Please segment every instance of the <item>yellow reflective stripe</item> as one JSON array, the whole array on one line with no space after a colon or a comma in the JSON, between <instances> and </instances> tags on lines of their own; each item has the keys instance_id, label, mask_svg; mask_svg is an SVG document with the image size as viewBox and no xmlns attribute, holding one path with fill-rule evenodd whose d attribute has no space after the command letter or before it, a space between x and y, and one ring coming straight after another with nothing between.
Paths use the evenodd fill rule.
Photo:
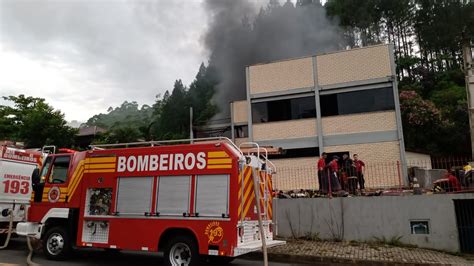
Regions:
<instances>
[{"instance_id":1,"label":"yellow reflective stripe","mask_svg":"<svg viewBox=\"0 0 474 266\"><path fill-rule=\"evenodd\" d=\"M252 193L250 198L244 210L244 216L242 217L246 217L248 212L248 210L255 197L256 196Z\"/></svg>"},{"instance_id":2,"label":"yellow reflective stripe","mask_svg":"<svg viewBox=\"0 0 474 266\"><path fill-rule=\"evenodd\" d=\"M89 164L85 167L88 169L115 169L115 164L113 163L109 164Z\"/></svg>"},{"instance_id":3,"label":"yellow reflective stripe","mask_svg":"<svg viewBox=\"0 0 474 266\"><path fill-rule=\"evenodd\" d=\"M116 161L116 157L99 157L95 158L89 158L85 159L85 162L88 163L115 163Z\"/></svg>"},{"instance_id":4,"label":"yellow reflective stripe","mask_svg":"<svg viewBox=\"0 0 474 266\"><path fill-rule=\"evenodd\" d=\"M224 151L210 151L212 152L208 152L208 158L227 158L229 157L227 153Z\"/></svg>"},{"instance_id":5,"label":"yellow reflective stripe","mask_svg":"<svg viewBox=\"0 0 474 266\"><path fill-rule=\"evenodd\" d=\"M240 194L239 192L239 198L238 213L240 218L242 206L241 199L241 194L244 194L245 191L244 200L243 198L244 206L247 201L248 197L248 195L251 189L248 186L252 172L250 171L246 171L250 168L245 168L244 173L247 172L246 176L244 178L244 183L243 192L242 190ZM240 189L240 186L239 187Z\"/></svg>"},{"instance_id":6,"label":"yellow reflective stripe","mask_svg":"<svg viewBox=\"0 0 474 266\"><path fill-rule=\"evenodd\" d=\"M70 197L71 199L74 194L82 179L83 177L84 170L83 166L81 170L78 174L76 180L77 178L77 180L74 185L75 186L71 188L70 193Z\"/></svg>"},{"instance_id":7,"label":"yellow reflective stripe","mask_svg":"<svg viewBox=\"0 0 474 266\"><path fill-rule=\"evenodd\" d=\"M222 159L210 159L208 160L208 164L230 164L232 163L232 159L230 158L226 158Z\"/></svg>"},{"instance_id":8,"label":"yellow reflective stripe","mask_svg":"<svg viewBox=\"0 0 474 266\"><path fill-rule=\"evenodd\" d=\"M89 170L85 170L84 173L106 173L115 172L115 168L113 169L97 169Z\"/></svg>"},{"instance_id":9,"label":"yellow reflective stripe","mask_svg":"<svg viewBox=\"0 0 474 266\"><path fill-rule=\"evenodd\" d=\"M230 164L227 165L227 164L223 165L209 165L208 164L207 169L228 169L232 168L232 165Z\"/></svg>"},{"instance_id":10,"label":"yellow reflective stripe","mask_svg":"<svg viewBox=\"0 0 474 266\"><path fill-rule=\"evenodd\" d=\"M72 188L68 191L72 191L70 190L75 187L75 186L78 181L77 177L80 172L83 171L84 164L84 160L81 160L77 166L71 179L69 186L69 188Z\"/></svg>"},{"instance_id":11,"label":"yellow reflective stripe","mask_svg":"<svg viewBox=\"0 0 474 266\"><path fill-rule=\"evenodd\" d=\"M78 185L80 181L81 177L83 174L84 170L84 166L82 164L78 169L78 171L74 177L73 183L72 184L69 190L69 195L73 194L71 192L75 190L75 189Z\"/></svg>"}]
</instances>

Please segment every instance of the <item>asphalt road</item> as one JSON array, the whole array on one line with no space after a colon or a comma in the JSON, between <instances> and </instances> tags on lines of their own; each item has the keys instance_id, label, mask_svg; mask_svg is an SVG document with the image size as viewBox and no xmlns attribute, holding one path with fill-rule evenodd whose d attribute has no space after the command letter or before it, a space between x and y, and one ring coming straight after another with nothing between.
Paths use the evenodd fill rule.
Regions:
<instances>
[{"instance_id":1,"label":"asphalt road","mask_svg":"<svg viewBox=\"0 0 474 266\"><path fill-rule=\"evenodd\" d=\"M129 265L161 265L162 257L158 254L131 252L122 252L112 253L101 250L93 250L89 249L76 252L75 256L68 261L57 262L47 260L41 252L36 252L33 258L33 262L43 265L62 265L108 265L112 266ZM28 252L26 241L22 238L17 238L11 240L8 249L0 250L0 265L10 266L11 265L26 265L26 259ZM236 259L229 265L236 266L244 266L263 265L262 261L243 259ZM270 262L269 265L274 266L302 266L306 264Z\"/></svg>"}]
</instances>

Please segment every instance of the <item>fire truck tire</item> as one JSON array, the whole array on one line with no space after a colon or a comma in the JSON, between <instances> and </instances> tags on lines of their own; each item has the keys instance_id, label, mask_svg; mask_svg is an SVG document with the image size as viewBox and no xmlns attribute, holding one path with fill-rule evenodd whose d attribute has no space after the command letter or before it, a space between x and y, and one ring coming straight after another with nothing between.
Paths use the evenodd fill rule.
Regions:
<instances>
[{"instance_id":1,"label":"fire truck tire","mask_svg":"<svg viewBox=\"0 0 474 266\"><path fill-rule=\"evenodd\" d=\"M67 231L64 227L56 226L49 229L44 236L43 241L43 251L47 258L51 260L64 260L68 259L72 252L72 248L69 235Z\"/></svg>"},{"instance_id":2,"label":"fire truck tire","mask_svg":"<svg viewBox=\"0 0 474 266\"><path fill-rule=\"evenodd\" d=\"M198 247L196 241L192 238L186 235L177 235L173 237L168 242L164 251L164 265L169 266L179 265L188 266L195 266L199 265L200 261Z\"/></svg>"}]
</instances>

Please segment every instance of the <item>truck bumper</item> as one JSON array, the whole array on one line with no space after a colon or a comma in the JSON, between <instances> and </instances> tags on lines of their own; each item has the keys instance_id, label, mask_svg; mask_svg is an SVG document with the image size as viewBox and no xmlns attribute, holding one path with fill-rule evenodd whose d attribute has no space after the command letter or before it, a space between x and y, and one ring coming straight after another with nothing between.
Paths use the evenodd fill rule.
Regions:
<instances>
[{"instance_id":1,"label":"truck bumper","mask_svg":"<svg viewBox=\"0 0 474 266\"><path fill-rule=\"evenodd\" d=\"M17 235L34 237L35 238L40 240L41 236L43 225L39 223L25 222L19 222L16 227L16 231Z\"/></svg>"},{"instance_id":2,"label":"truck bumper","mask_svg":"<svg viewBox=\"0 0 474 266\"><path fill-rule=\"evenodd\" d=\"M234 248L234 257L246 254L252 252L257 251L262 249L262 242L260 241L254 241L247 243ZM267 248L274 247L274 246L283 245L287 242L284 241L274 240L267 240L266 244Z\"/></svg>"}]
</instances>

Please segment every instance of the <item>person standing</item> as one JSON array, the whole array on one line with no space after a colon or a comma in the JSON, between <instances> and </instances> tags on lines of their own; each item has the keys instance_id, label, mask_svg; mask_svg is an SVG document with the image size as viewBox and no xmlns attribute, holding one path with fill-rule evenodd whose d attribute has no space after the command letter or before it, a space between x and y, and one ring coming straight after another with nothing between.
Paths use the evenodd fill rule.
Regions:
<instances>
[{"instance_id":1,"label":"person standing","mask_svg":"<svg viewBox=\"0 0 474 266\"><path fill-rule=\"evenodd\" d=\"M356 194L357 184L357 179L355 171L355 167L352 158L351 160L348 154L343 154L343 157L341 165L342 165L342 172L341 176L342 176L341 184L343 189L348 189L350 194L354 195Z\"/></svg>"},{"instance_id":2,"label":"person standing","mask_svg":"<svg viewBox=\"0 0 474 266\"><path fill-rule=\"evenodd\" d=\"M464 174L463 175L461 179L461 185L465 187L469 187L473 180L472 179L472 169L471 165L467 162L466 161L463 165Z\"/></svg>"},{"instance_id":3,"label":"person standing","mask_svg":"<svg viewBox=\"0 0 474 266\"><path fill-rule=\"evenodd\" d=\"M341 186L338 177L339 166L338 163L339 157L337 156L333 156L332 161L326 165L326 169L327 167L329 169L329 173L328 180L330 182L331 192L337 192L341 190Z\"/></svg>"},{"instance_id":4,"label":"person standing","mask_svg":"<svg viewBox=\"0 0 474 266\"><path fill-rule=\"evenodd\" d=\"M359 185L359 189L362 191L365 190L365 182L364 175L365 163L361 160L359 160L358 155L359 154L354 154L353 157L354 160L353 161L355 168L357 179Z\"/></svg>"},{"instance_id":5,"label":"person standing","mask_svg":"<svg viewBox=\"0 0 474 266\"><path fill-rule=\"evenodd\" d=\"M321 155L320 159L319 159L317 164L318 172L318 180L319 190L320 192L325 191L327 192L327 182L324 182L323 180L324 174L324 170L326 166L326 161L327 155L324 151ZM322 185L325 184L324 186Z\"/></svg>"}]
</instances>

